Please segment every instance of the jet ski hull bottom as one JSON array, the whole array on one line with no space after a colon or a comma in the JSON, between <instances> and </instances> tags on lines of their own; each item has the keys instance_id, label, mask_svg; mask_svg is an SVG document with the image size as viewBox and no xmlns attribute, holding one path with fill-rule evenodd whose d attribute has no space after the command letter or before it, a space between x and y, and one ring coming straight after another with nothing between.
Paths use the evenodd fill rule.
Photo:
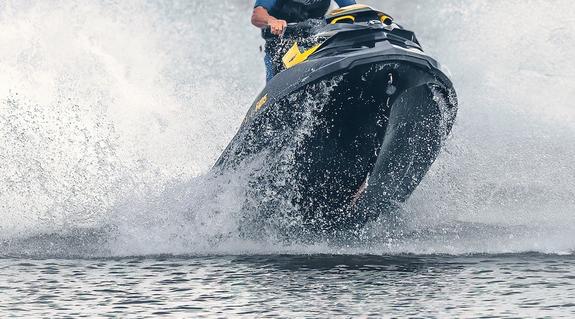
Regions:
<instances>
[{"instance_id":1,"label":"jet ski hull bottom","mask_svg":"<svg viewBox=\"0 0 575 319\"><path fill-rule=\"evenodd\" d=\"M251 174L253 181L246 209L259 212L254 218L277 222L278 213L290 220L288 224L316 231L328 231L360 228L367 222L407 199L421 181L439 153L442 142L450 131L455 115L455 103L450 100L451 89L421 65L400 61L361 65L325 77L267 105L242 126L238 134L216 164L220 169L233 168L251 161L262 161L262 168Z\"/></svg>"}]
</instances>

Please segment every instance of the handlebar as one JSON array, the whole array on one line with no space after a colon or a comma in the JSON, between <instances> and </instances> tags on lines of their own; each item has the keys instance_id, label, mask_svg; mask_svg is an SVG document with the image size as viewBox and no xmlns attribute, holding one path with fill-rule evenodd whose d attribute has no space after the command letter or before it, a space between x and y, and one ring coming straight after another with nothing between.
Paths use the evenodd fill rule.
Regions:
<instances>
[{"instance_id":1,"label":"handlebar","mask_svg":"<svg viewBox=\"0 0 575 319\"><path fill-rule=\"evenodd\" d=\"M310 31L315 27L321 24L326 23L322 20L312 19L297 23L288 23L285 29L284 28L284 33L280 36L275 35L271 32L271 28L268 26L262 29L262 36L267 40L282 37L306 37L310 35Z\"/></svg>"},{"instance_id":2,"label":"handlebar","mask_svg":"<svg viewBox=\"0 0 575 319\"><path fill-rule=\"evenodd\" d=\"M278 37L283 37L288 36L288 37L292 35L297 34L298 24L299 23L288 23L284 30L283 34L281 35L276 35L271 32L271 27L267 26L264 28L262 30L263 37L266 39L270 39Z\"/></svg>"}]
</instances>

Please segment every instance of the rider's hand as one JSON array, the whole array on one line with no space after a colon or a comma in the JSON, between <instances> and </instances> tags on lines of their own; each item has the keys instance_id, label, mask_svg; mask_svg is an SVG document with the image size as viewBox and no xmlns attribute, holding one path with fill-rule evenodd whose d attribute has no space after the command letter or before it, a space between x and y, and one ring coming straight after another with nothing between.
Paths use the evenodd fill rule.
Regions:
<instances>
[{"instance_id":1,"label":"rider's hand","mask_svg":"<svg viewBox=\"0 0 575 319\"><path fill-rule=\"evenodd\" d=\"M268 21L268 27L269 25L271 31L274 35L281 36L287 26L287 22L284 20L277 19L273 18Z\"/></svg>"}]
</instances>

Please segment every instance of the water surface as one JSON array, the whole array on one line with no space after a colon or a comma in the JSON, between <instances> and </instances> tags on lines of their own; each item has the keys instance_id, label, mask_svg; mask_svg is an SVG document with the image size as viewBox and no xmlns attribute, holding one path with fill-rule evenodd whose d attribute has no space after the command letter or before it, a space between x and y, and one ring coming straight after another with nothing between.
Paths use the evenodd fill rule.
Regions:
<instances>
[{"instance_id":1,"label":"water surface","mask_svg":"<svg viewBox=\"0 0 575 319\"><path fill-rule=\"evenodd\" d=\"M296 255L153 257L140 258L71 260L51 259L38 260L0 259L0 281L3 298L0 302L0 314L16 317L143 317L152 318L160 316L183 317L304 317L312 318L355 317L498 317L505 318L534 317L567 318L575 316L575 255L520 254L516 255L440 256Z\"/></svg>"}]
</instances>

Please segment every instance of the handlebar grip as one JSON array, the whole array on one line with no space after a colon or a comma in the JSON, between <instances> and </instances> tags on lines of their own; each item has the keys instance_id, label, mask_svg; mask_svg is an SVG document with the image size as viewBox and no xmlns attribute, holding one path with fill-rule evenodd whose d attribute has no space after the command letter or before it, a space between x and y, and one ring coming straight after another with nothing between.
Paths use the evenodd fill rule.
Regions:
<instances>
[{"instance_id":1,"label":"handlebar grip","mask_svg":"<svg viewBox=\"0 0 575 319\"><path fill-rule=\"evenodd\" d=\"M310 19L305 21L297 23L288 23L283 33L282 37L294 37L292 36L301 37L305 37L309 36L310 31L315 27L322 24L324 20L314 19ZM267 40L273 39L279 37L273 34L270 27L266 25L266 27L262 29L262 37Z\"/></svg>"},{"instance_id":2,"label":"handlebar grip","mask_svg":"<svg viewBox=\"0 0 575 319\"><path fill-rule=\"evenodd\" d=\"M269 26L265 26L267 27L262 28L262 34L265 40L266 39L270 39L275 37L279 37L271 32L271 27ZM298 27L299 23L288 23L285 29L284 28L284 33L283 35L289 34Z\"/></svg>"}]
</instances>

